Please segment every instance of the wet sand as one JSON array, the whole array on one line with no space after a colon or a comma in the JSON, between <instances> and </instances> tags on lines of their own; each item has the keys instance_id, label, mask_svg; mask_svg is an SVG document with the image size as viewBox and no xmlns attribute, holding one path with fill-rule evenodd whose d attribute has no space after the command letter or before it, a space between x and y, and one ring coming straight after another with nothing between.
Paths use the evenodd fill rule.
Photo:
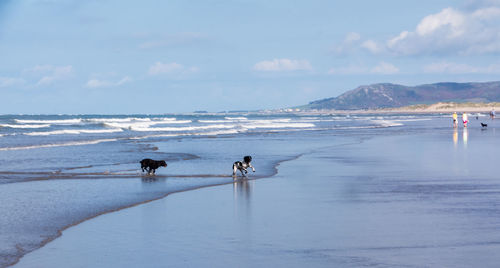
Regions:
<instances>
[{"instance_id":1,"label":"wet sand","mask_svg":"<svg viewBox=\"0 0 500 268\"><path fill-rule=\"evenodd\" d=\"M496 149L500 144L494 128L483 131L478 128L452 130L443 128L435 131L422 130L408 133L402 132L378 136L364 141L320 148L302 154L299 158L281 163L275 176L266 178L172 194L162 199L94 218L64 231L62 236L38 250L26 255L15 267L278 267L357 267L364 266L387 267L497 267L500 257L497 253L500 249L500 183Z\"/></svg>"}]
</instances>

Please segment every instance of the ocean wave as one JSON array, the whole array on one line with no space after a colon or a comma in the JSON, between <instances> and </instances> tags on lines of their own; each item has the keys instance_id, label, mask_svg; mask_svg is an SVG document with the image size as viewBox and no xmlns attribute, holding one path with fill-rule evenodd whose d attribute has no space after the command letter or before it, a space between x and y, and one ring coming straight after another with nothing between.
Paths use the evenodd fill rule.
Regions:
<instances>
[{"instance_id":1,"label":"ocean wave","mask_svg":"<svg viewBox=\"0 0 500 268\"><path fill-rule=\"evenodd\" d=\"M50 127L50 124L30 124L20 125L4 124L0 124L0 127L17 128L45 128Z\"/></svg>"},{"instance_id":2,"label":"ocean wave","mask_svg":"<svg viewBox=\"0 0 500 268\"><path fill-rule=\"evenodd\" d=\"M101 123L103 126L111 128L124 129L129 129L133 126L144 127L148 127L155 124L156 123L149 122L145 122L127 123L122 123L104 122L106 123Z\"/></svg>"},{"instance_id":3,"label":"ocean wave","mask_svg":"<svg viewBox=\"0 0 500 268\"><path fill-rule=\"evenodd\" d=\"M393 121L400 122L412 122L425 121L429 121L433 119L430 118L415 118L411 119L398 119Z\"/></svg>"},{"instance_id":4,"label":"ocean wave","mask_svg":"<svg viewBox=\"0 0 500 268\"><path fill-rule=\"evenodd\" d=\"M70 129L63 129L65 130L60 130L41 132L35 132L23 133L24 135L35 136L45 136L52 135L73 134L83 134L81 133L88 134L98 134L109 133L120 132L124 130L118 129L104 129L100 130L88 129L82 129L78 130Z\"/></svg>"},{"instance_id":5,"label":"ocean wave","mask_svg":"<svg viewBox=\"0 0 500 268\"><path fill-rule=\"evenodd\" d=\"M154 121L156 125L157 124L181 124L192 123L192 120L166 120L164 121Z\"/></svg>"},{"instance_id":6,"label":"ocean wave","mask_svg":"<svg viewBox=\"0 0 500 268\"><path fill-rule=\"evenodd\" d=\"M236 134L241 133L241 131L234 129L230 129L226 130L213 131L207 132L195 133L192 135L203 135L214 136L221 135Z\"/></svg>"},{"instance_id":7,"label":"ocean wave","mask_svg":"<svg viewBox=\"0 0 500 268\"><path fill-rule=\"evenodd\" d=\"M153 128L149 127L132 127L131 130L136 131L140 131L144 132L151 131L190 131L206 129L211 129L218 128L222 129L233 128L236 126L234 125L227 125L217 124L215 125L198 126L180 127L157 127Z\"/></svg>"},{"instance_id":8,"label":"ocean wave","mask_svg":"<svg viewBox=\"0 0 500 268\"><path fill-rule=\"evenodd\" d=\"M226 120L248 120L248 118L244 117L225 117Z\"/></svg>"},{"instance_id":9,"label":"ocean wave","mask_svg":"<svg viewBox=\"0 0 500 268\"><path fill-rule=\"evenodd\" d=\"M233 122L233 120L196 120L200 123L228 123Z\"/></svg>"},{"instance_id":10,"label":"ocean wave","mask_svg":"<svg viewBox=\"0 0 500 268\"><path fill-rule=\"evenodd\" d=\"M262 123L258 123L244 124L239 125L244 128L250 129L263 128L267 128L271 129L278 128L311 128L315 127L315 124L311 123L283 123L275 122L277 123L271 122L266 122Z\"/></svg>"},{"instance_id":11,"label":"ocean wave","mask_svg":"<svg viewBox=\"0 0 500 268\"><path fill-rule=\"evenodd\" d=\"M149 118L141 118L129 117L127 118L93 118L85 119L82 121L87 122L105 123L109 122L111 123L130 122L134 121L137 122L148 122L152 120Z\"/></svg>"},{"instance_id":12,"label":"ocean wave","mask_svg":"<svg viewBox=\"0 0 500 268\"><path fill-rule=\"evenodd\" d=\"M78 124L82 122L82 119L80 118L76 118L78 119L70 119L50 120L28 120L16 119L14 120L18 123L25 124Z\"/></svg>"},{"instance_id":13,"label":"ocean wave","mask_svg":"<svg viewBox=\"0 0 500 268\"><path fill-rule=\"evenodd\" d=\"M106 142L110 142L118 140L119 139L99 139L97 140L82 141L63 143L46 144L34 145L25 146L11 147L0 147L0 151L22 150L32 149L45 148L55 147L70 146L74 146L89 145L101 143Z\"/></svg>"},{"instance_id":14,"label":"ocean wave","mask_svg":"<svg viewBox=\"0 0 500 268\"><path fill-rule=\"evenodd\" d=\"M166 117L164 118L155 118L152 120L157 121L173 121L177 120L176 118L172 117L168 118Z\"/></svg>"},{"instance_id":15,"label":"ocean wave","mask_svg":"<svg viewBox=\"0 0 500 268\"><path fill-rule=\"evenodd\" d=\"M118 123L108 122L102 123L103 125L107 127L125 129L142 128L146 128L150 127L154 125L173 124L187 124L193 122L190 120L157 120L159 121L140 122Z\"/></svg>"},{"instance_id":16,"label":"ocean wave","mask_svg":"<svg viewBox=\"0 0 500 268\"><path fill-rule=\"evenodd\" d=\"M125 118L82 118L64 119L42 120L43 119L35 120L15 119L15 123L26 124L69 124L92 123L114 123L137 122L168 122L175 121L177 118L148 118L130 117Z\"/></svg>"},{"instance_id":17,"label":"ocean wave","mask_svg":"<svg viewBox=\"0 0 500 268\"><path fill-rule=\"evenodd\" d=\"M138 140L150 138L169 137L173 137L194 136L213 136L222 135L233 134L237 134L242 132L241 130L233 129L228 129L224 130L220 130L204 132L178 133L160 134L156 134L141 136L139 136L128 138L134 140Z\"/></svg>"},{"instance_id":18,"label":"ocean wave","mask_svg":"<svg viewBox=\"0 0 500 268\"><path fill-rule=\"evenodd\" d=\"M371 120L371 121L379 126L384 127L389 127L400 126L404 125L402 123L398 123L394 121L386 120Z\"/></svg>"}]
</instances>

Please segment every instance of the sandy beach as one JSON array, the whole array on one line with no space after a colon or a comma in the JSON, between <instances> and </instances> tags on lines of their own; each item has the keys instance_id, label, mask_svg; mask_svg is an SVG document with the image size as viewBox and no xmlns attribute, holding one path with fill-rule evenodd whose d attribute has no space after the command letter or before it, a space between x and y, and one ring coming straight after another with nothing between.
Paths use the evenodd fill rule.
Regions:
<instances>
[{"instance_id":1,"label":"sandy beach","mask_svg":"<svg viewBox=\"0 0 500 268\"><path fill-rule=\"evenodd\" d=\"M224 185L171 194L160 200L100 216L65 230L62 236L38 250L26 255L15 267L274 267L278 266L297 267L497 267L500 258L496 253L500 248L499 218L500 192L496 147L500 144L495 124L486 130L471 124L469 129L451 129L447 118L430 121L416 121L412 127L395 127L362 134L352 134L345 141L319 146L310 140L300 150L300 155L280 164L276 175L268 178L242 180ZM153 188L169 182L170 177L146 184ZM315 138L328 140L323 133ZM273 146L270 151L279 149Z\"/></svg>"},{"instance_id":2,"label":"sandy beach","mask_svg":"<svg viewBox=\"0 0 500 268\"><path fill-rule=\"evenodd\" d=\"M500 103L496 102L488 103L465 103L443 102L437 102L439 103L427 104L422 104L414 105L392 108L388 108L356 110L304 110L299 108L283 109L279 112L288 112L308 114L380 114L435 114L437 113L450 114L454 112L481 113L488 114L493 110L500 106Z\"/></svg>"}]
</instances>

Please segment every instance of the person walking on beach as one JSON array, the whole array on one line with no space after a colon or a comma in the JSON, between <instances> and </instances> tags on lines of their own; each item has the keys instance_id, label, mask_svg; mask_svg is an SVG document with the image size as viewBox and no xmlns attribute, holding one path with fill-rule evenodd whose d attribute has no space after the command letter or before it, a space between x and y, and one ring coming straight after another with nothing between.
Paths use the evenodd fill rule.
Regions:
<instances>
[{"instance_id":1,"label":"person walking on beach","mask_svg":"<svg viewBox=\"0 0 500 268\"><path fill-rule=\"evenodd\" d=\"M495 109L493 108L490 112L490 117L492 120L495 119Z\"/></svg>"},{"instance_id":2,"label":"person walking on beach","mask_svg":"<svg viewBox=\"0 0 500 268\"><path fill-rule=\"evenodd\" d=\"M458 127L457 114L455 111L452 116L453 120L453 127L456 128Z\"/></svg>"},{"instance_id":3,"label":"person walking on beach","mask_svg":"<svg viewBox=\"0 0 500 268\"><path fill-rule=\"evenodd\" d=\"M464 127L465 129L467 126L468 121L468 117L466 113L466 112L463 112L462 119Z\"/></svg>"}]
</instances>

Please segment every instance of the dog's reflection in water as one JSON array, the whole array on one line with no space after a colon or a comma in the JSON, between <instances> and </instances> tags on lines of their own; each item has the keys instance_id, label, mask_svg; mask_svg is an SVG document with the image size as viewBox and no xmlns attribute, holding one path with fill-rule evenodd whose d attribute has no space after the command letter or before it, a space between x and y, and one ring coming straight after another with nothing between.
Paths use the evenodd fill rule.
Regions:
<instances>
[{"instance_id":1,"label":"dog's reflection in water","mask_svg":"<svg viewBox=\"0 0 500 268\"><path fill-rule=\"evenodd\" d=\"M160 181L158 180L160 179L154 176L142 176L141 181L144 183L152 183Z\"/></svg>"},{"instance_id":2,"label":"dog's reflection in water","mask_svg":"<svg viewBox=\"0 0 500 268\"><path fill-rule=\"evenodd\" d=\"M241 179L237 180L233 180L233 191L235 200L244 201L249 202L251 197L251 193L253 181L249 181L248 179Z\"/></svg>"}]
</instances>

